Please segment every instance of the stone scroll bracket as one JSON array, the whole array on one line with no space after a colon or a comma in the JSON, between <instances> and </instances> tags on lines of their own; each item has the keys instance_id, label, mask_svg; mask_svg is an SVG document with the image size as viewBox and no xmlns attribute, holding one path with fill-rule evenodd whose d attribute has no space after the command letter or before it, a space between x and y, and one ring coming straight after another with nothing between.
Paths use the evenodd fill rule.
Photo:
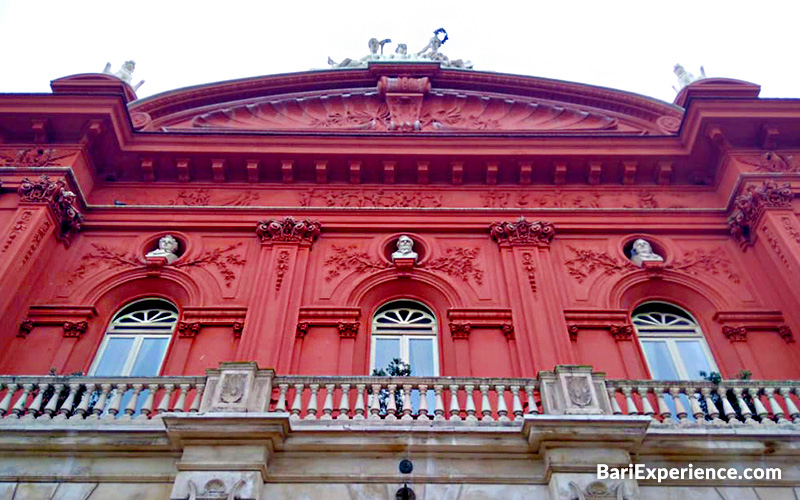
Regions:
<instances>
[{"instance_id":1,"label":"stone scroll bracket","mask_svg":"<svg viewBox=\"0 0 800 500\"><path fill-rule=\"evenodd\" d=\"M743 251L754 245L757 238L757 230L765 210L774 209L790 209L794 195L792 190L791 183L778 183L772 180L768 180L759 185L746 185L734 199L728 220L729 229L732 236L740 246Z\"/></svg>"},{"instance_id":2,"label":"stone scroll bracket","mask_svg":"<svg viewBox=\"0 0 800 500\"><path fill-rule=\"evenodd\" d=\"M79 204L77 196L74 192L67 189L67 184L62 180L53 181L46 175L42 175L36 182L27 178L23 179L17 191L22 203L40 203L45 204L50 208L56 223L56 235L68 248L81 229L81 225L84 217L78 208Z\"/></svg>"}]
</instances>

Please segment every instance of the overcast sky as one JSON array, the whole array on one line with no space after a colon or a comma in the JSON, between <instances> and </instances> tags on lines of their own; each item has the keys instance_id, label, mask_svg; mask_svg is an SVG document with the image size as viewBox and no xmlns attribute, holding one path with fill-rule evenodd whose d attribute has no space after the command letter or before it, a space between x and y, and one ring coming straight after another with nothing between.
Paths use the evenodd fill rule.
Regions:
<instances>
[{"instance_id":1,"label":"overcast sky","mask_svg":"<svg viewBox=\"0 0 800 500\"><path fill-rule=\"evenodd\" d=\"M610 1L433 1L264 1L140 0L128 1L0 0L0 92L49 92L49 81L66 75L100 71L110 61L115 72L126 59L136 60L135 80L147 80L137 94L143 97L182 87L232 79L326 67L326 59L359 58L368 53L367 40L373 37L407 43L410 52L422 49L435 28L444 27L451 38L441 50L452 59L471 59L476 70L531 75L622 89L672 102L675 79L671 69L678 61L694 74L704 65L708 76L731 77L761 84L763 97L800 97L800 0L760 1Z\"/></svg>"}]
</instances>

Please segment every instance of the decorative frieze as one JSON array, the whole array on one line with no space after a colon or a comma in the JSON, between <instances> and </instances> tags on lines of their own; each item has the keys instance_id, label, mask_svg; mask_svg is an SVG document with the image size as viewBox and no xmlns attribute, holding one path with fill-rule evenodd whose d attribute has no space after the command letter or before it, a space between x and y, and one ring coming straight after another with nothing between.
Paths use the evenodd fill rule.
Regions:
<instances>
[{"instance_id":1,"label":"decorative frieze","mask_svg":"<svg viewBox=\"0 0 800 500\"><path fill-rule=\"evenodd\" d=\"M779 154L773 151L768 151L760 155L738 156L736 160L754 167L758 171L774 173L793 173L800 172L800 162L796 162L792 156L784 155Z\"/></svg>"},{"instance_id":2,"label":"decorative frieze","mask_svg":"<svg viewBox=\"0 0 800 500\"><path fill-rule=\"evenodd\" d=\"M312 244L320 235L321 223L307 219L296 221L291 217L287 217L282 220L273 219L259 222L256 229L256 233L262 243L287 242Z\"/></svg>"},{"instance_id":3,"label":"decorative frieze","mask_svg":"<svg viewBox=\"0 0 800 500\"><path fill-rule=\"evenodd\" d=\"M549 246L555 234L555 230L553 224L543 221L527 221L524 217L520 217L516 222L498 222L491 225L490 230L490 235L493 240L500 244L523 245L533 245L541 247L545 247Z\"/></svg>"},{"instance_id":4,"label":"decorative frieze","mask_svg":"<svg viewBox=\"0 0 800 500\"><path fill-rule=\"evenodd\" d=\"M729 228L732 235L743 249L753 244L755 240L754 226L765 209L772 208L789 208L793 199L793 194L790 183L785 183L779 186L775 181L769 180L763 182L762 186L748 185L744 193L736 197L734 201L734 208L728 219Z\"/></svg>"},{"instance_id":5,"label":"decorative frieze","mask_svg":"<svg viewBox=\"0 0 800 500\"><path fill-rule=\"evenodd\" d=\"M304 207L317 206L315 201L320 199L323 201L322 206L333 207L347 207L370 208L384 207L391 208L401 208L442 207L442 195L415 191L387 191L380 189L372 191L368 190L328 190L310 189L301 193L299 197L299 205Z\"/></svg>"},{"instance_id":6,"label":"decorative frieze","mask_svg":"<svg viewBox=\"0 0 800 500\"><path fill-rule=\"evenodd\" d=\"M29 167L45 167L64 164L66 162L58 161L76 155L78 151L69 151L65 152L50 148L29 148L19 150L15 152L7 151L0 152L0 166Z\"/></svg>"},{"instance_id":7,"label":"decorative frieze","mask_svg":"<svg viewBox=\"0 0 800 500\"><path fill-rule=\"evenodd\" d=\"M32 257L41 243L45 236L51 228L52 224L48 219L39 226L34 235L29 246L22 259L22 265L25 265Z\"/></svg>"}]
</instances>

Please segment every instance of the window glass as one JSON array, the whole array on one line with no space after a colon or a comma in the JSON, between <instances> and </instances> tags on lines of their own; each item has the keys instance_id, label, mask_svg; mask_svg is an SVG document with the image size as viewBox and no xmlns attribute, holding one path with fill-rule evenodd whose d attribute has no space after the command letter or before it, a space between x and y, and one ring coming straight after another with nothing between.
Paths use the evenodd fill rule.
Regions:
<instances>
[{"instance_id":1,"label":"window glass","mask_svg":"<svg viewBox=\"0 0 800 500\"><path fill-rule=\"evenodd\" d=\"M412 376L438 376L438 331L436 319L432 312L422 304L408 300L400 300L388 303L378 309L373 317L371 335L371 370L387 368L392 359L397 358L411 366Z\"/></svg>"},{"instance_id":2,"label":"window glass","mask_svg":"<svg viewBox=\"0 0 800 500\"><path fill-rule=\"evenodd\" d=\"M411 338L409 341L409 360L411 367L411 372L412 376L434 376L434 362L433 347L434 339L427 338L425 339Z\"/></svg>"},{"instance_id":3,"label":"window glass","mask_svg":"<svg viewBox=\"0 0 800 500\"><path fill-rule=\"evenodd\" d=\"M106 346L94 371L94 375L99 376L118 376L122 375L135 339L130 337L106 338Z\"/></svg>"},{"instance_id":4,"label":"window glass","mask_svg":"<svg viewBox=\"0 0 800 500\"><path fill-rule=\"evenodd\" d=\"M702 379L700 372L710 373L712 370L705 352L701 343L699 340L681 340L676 342L679 353L690 379Z\"/></svg>"},{"instance_id":5,"label":"window glass","mask_svg":"<svg viewBox=\"0 0 800 500\"><path fill-rule=\"evenodd\" d=\"M650 366L651 373L654 379L667 380L677 380L681 377L679 377L671 356L666 341L642 341L642 345L646 356Z\"/></svg>"},{"instance_id":6,"label":"window glass","mask_svg":"<svg viewBox=\"0 0 800 500\"><path fill-rule=\"evenodd\" d=\"M142 339L142 345L139 351L130 374L132 376L157 376L158 372L169 341L169 337L150 337Z\"/></svg>"},{"instance_id":7,"label":"window glass","mask_svg":"<svg viewBox=\"0 0 800 500\"><path fill-rule=\"evenodd\" d=\"M400 338L375 338L375 359L373 368L378 369L386 369L393 358L401 358L400 351Z\"/></svg>"}]
</instances>

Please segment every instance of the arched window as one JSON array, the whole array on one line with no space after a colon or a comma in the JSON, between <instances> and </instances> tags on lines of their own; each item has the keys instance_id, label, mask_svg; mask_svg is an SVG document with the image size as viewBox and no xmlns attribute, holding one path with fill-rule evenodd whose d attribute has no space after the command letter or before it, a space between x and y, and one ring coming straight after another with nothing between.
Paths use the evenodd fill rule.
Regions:
<instances>
[{"instance_id":1,"label":"arched window","mask_svg":"<svg viewBox=\"0 0 800 500\"><path fill-rule=\"evenodd\" d=\"M702 378L700 372L710 373L717 370L700 326L689 313L673 305L660 302L648 302L636 308L633 313L632 320L643 349L653 379L666 380L696 380Z\"/></svg>"},{"instance_id":2,"label":"arched window","mask_svg":"<svg viewBox=\"0 0 800 500\"><path fill-rule=\"evenodd\" d=\"M153 376L158 375L171 337L178 320L178 309L172 304L162 299L149 298L137 301L127 305L116 314L110 324L90 371L90 375L99 376Z\"/></svg>"},{"instance_id":3,"label":"arched window","mask_svg":"<svg viewBox=\"0 0 800 500\"><path fill-rule=\"evenodd\" d=\"M411 366L411 375L416 376L438 376L439 372L438 360L437 323L435 316L427 307L417 302L406 300L389 302L377 310L373 318L371 336L371 369L386 369L393 359L398 358Z\"/></svg>"}]
</instances>

